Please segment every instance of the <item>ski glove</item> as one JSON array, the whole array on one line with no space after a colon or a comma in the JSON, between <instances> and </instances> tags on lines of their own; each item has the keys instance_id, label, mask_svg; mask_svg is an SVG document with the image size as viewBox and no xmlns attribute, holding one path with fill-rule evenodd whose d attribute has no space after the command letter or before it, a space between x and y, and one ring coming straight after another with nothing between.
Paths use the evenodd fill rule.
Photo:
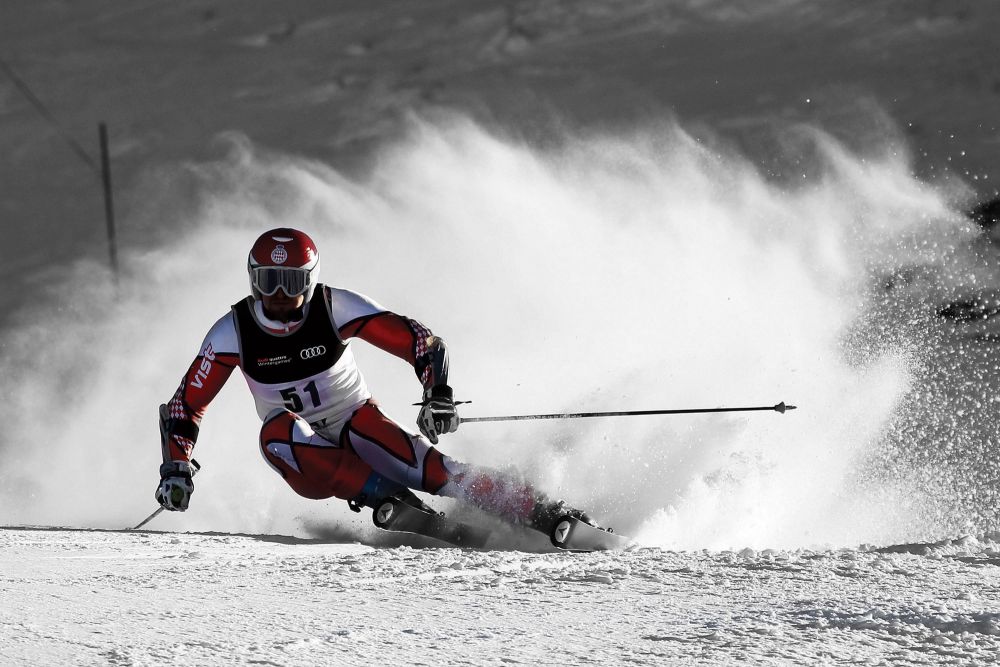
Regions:
<instances>
[{"instance_id":1,"label":"ski glove","mask_svg":"<svg viewBox=\"0 0 1000 667\"><path fill-rule=\"evenodd\" d=\"M418 415L417 424L422 434L434 444L438 444L438 436L456 431L459 425L460 421L453 398L453 390L447 385L442 384L425 390L421 409Z\"/></svg>"},{"instance_id":2,"label":"ski glove","mask_svg":"<svg viewBox=\"0 0 1000 667\"><path fill-rule=\"evenodd\" d=\"M192 476L197 469L192 467L190 463L183 461L172 461L161 465L160 470L161 480L155 495L155 499L164 509L172 511L185 511L188 507L190 499L194 489Z\"/></svg>"}]
</instances>

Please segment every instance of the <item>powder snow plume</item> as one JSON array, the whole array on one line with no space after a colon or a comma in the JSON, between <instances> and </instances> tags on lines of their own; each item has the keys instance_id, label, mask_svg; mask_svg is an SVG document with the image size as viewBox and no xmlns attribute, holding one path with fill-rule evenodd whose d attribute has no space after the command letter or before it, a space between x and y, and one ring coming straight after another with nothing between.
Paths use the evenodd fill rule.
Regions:
<instances>
[{"instance_id":1,"label":"powder snow plume","mask_svg":"<svg viewBox=\"0 0 1000 667\"><path fill-rule=\"evenodd\" d=\"M467 424L441 444L453 457L496 467L515 466L540 486L648 545L676 548L780 547L916 540L983 518L975 503L951 501L962 480L949 478L935 489L912 456L898 455L904 441L931 452L955 438L929 410L927 349L935 326L912 286L889 298L872 285L917 265L928 275L945 274L976 234L942 194L911 176L906 157L887 150L859 157L817 129L789 129L789 143L810 156L800 183L767 178L735 149L697 139L672 122L640 131L569 137L543 149L456 116L413 120L408 136L382 149L369 175L350 179L321 163L270 152L237 135L226 138L227 154L215 162L160 167L147 174L131 224L147 228L150 245L126 251L117 301L105 269L86 263L51 272L45 305L21 312L17 329L6 332L0 369L6 379L0 522L124 528L151 512L160 456L155 408L170 397L212 323L247 293L246 252L260 231L285 224L306 230L320 245L324 282L363 292L388 308L426 323L449 343L453 384L466 416L796 403L795 412ZM336 522L349 537L372 530L342 502L301 500L267 467L256 450L258 423L248 391L237 372L207 414L195 455L203 464L189 512L157 518L158 529L302 533L307 525ZM420 386L406 364L357 342L354 349L376 398L403 424L413 425Z\"/></svg>"}]
</instances>

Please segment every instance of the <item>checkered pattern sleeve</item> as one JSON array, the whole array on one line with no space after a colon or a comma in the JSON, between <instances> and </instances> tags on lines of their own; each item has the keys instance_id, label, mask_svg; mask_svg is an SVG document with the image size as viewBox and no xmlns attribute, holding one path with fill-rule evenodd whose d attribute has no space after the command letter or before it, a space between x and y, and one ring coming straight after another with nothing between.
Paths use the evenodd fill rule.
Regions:
<instances>
[{"instance_id":1,"label":"checkered pattern sleeve","mask_svg":"<svg viewBox=\"0 0 1000 667\"><path fill-rule=\"evenodd\" d=\"M407 322L413 331L415 339L415 348L414 352L415 360L415 368L422 383L427 388L441 383L434 376L434 369L430 359L434 349L439 345L443 345L443 341L433 335L431 331L418 321L406 318Z\"/></svg>"}]
</instances>

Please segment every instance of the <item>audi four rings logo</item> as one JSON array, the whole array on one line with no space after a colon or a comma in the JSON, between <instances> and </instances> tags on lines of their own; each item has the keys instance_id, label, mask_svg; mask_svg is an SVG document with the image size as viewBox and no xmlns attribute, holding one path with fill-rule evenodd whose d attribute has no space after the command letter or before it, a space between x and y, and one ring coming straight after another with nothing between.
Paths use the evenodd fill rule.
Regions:
<instances>
[{"instance_id":1,"label":"audi four rings logo","mask_svg":"<svg viewBox=\"0 0 1000 667\"><path fill-rule=\"evenodd\" d=\"M303 349L300 353L300 357L305 360L321 356L325 354L327 350L325 346L316 346L311 348Z\"/></svg>"}]
</instances>

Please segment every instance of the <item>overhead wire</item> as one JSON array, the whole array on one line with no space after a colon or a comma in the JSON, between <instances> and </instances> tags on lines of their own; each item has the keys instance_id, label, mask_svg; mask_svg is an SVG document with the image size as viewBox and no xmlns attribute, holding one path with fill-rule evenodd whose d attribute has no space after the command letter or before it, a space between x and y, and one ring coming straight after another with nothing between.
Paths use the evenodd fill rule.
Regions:
<instances>
[{"instance_id":1,"label":"overhead wire","mask_svg":"<svg viewBox=\"0 0 1000 667\"><path fill-rule=\"evenodd\" d=\"M0 67L15 86L36 110L58 133L71 149L96 175L101 176L101 168L85 149L70 135L28 85L6 61L0 58Z\"/></svg>"}]
</instances>

